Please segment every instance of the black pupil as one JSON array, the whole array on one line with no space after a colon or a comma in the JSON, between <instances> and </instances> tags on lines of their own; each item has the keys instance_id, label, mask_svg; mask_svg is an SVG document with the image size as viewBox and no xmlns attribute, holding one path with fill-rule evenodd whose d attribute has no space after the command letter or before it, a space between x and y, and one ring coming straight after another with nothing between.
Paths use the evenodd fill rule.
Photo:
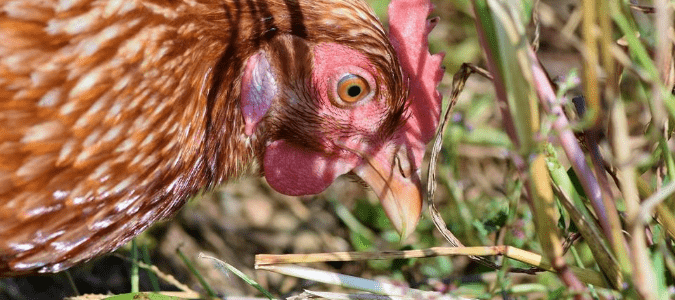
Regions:
<instances>
[{"instance_id":1,"label":"black pupil","mask_svg":"<svg viewBox=\"0 0 675 300\"><path fill-rule=\"evenodd\" d=\"M357 86L353 85L355 86L350 86L347 91L347 94L351 97L355 97L361 94L361 88L358 86Z\"/></svg>"}]
</instances>

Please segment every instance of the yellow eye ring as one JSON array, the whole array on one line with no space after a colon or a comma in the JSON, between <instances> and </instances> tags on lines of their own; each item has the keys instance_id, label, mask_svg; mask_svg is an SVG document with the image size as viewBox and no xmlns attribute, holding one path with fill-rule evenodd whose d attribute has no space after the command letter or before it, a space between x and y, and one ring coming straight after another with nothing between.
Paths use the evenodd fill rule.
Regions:
<instances>
[{"instance_id":1,"label":"yellow eye ring","mask_svg":"<svg viewBox=\"0 0 675 300\"><path fill-rule=\"evenodd\" d=\"M339 81L337 87L337 93L341 100L347 103L354 103L359 101L370 93L370 88L368 82L363 78L357 75L349 74L342 77Z\"/></svg>"}]
</instances>

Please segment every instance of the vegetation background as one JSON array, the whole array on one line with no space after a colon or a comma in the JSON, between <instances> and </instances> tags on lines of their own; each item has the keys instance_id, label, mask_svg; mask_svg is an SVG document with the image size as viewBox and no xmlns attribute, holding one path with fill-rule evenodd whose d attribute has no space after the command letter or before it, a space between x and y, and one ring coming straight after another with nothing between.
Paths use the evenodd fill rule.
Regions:
<instances>
[{"instance_id":1,"label":"vegetation background","mask_svg":"<svg viewBox=\"0 0 675 300\"><path fill-rule=\"evenodd\" d=\"M195 198L175 218L157 225L137 238L136 244L141 257L195 291L205 292L198 278L181 259L179 248L219 297L260 296L259 292L230 273L219 270L210 261L198 258L200 252L222 259L250 276L275 295L282 298L299 294L305 289L339 291L343 289L253 269L254 255L261 253L298 253L419 249L449 245L434 226L426 209L416 232L402 243L389 223L374 194L348 179L338 180L321 195L296 198L280 195L269 188L263 179L244 178ZM567 99L589 93L580 86L617 87L614 99L602 93L601 120L592 122L577 116L570 100L562 104L580 138L589 127L600 130L597 144L608 165L617 166L616 144L629 145L630 163L623 163L634 167L643 182L642 200L668 185L673 171L671 128L654 125L653 111L667 111L666 120L673 119L673 112L666 109L673 96L666 95L664 107L653 103L656 82L672 89L672 81L649 77L648 61L617 43L625 35L616 24L599 36L609 35L617 62L622 59L619 79L604 76L588 77L583 66L602 69L601 63L589 64L588 41L582 20L588 18L581 2L570 0L550 0L536 4L531 1L502 1L512 15L520 16L521 37L527 44L537 40L538 48L536 54L552 81L566 92ZM500 110L505 104L496 99L494 87L510 89L473 74L468 80L451 113L437 167L438 190L434 201L448 227L465 246L507 245L541 254L550 253L554 247L543 242L541 236L552 229L534 225L539 215L527 196L528 185L538 180L513 160L525 152L514 144ZM464 256L316 264L311 267L423 289L482 299L555 299L576 297L601 299L653 297L664 299L675 297L675 260L673 238L661 218L647 220L646 238L632 240L632 225L619 181L611 181L602 186L612 192L621 226L611 228L626 238L627 244L641 246L647 256L652 282L632 273L639 260L630 255L617 265L625 285L620 292L583 285L580 291L568 280L551 272L509 273L507 267L530 268L514 260L495 258L504 268L493 270ZM131 244L115 252L60 274L0 279L0 299L56 299L83 294L123 294L131 291ZM496 44L481 45L470 0L434 0L436 7L432 15L442 18L429 38L432 53L445 52L446 75L439 89L444 96L444 108L450 100L453 76L464 62L488 68L484 47L504 47ZM581 238L573 215L560 203L561 194L584 196L579 181L567 187L554 180L553 186L559 188L555 204L555 217L546 221L558 232L560 239L574 242L563 257L566 263L599 273L601 269L587 239ZM658 45L657 20L653 12L635 6L621 12L630 20L628 29L641 33L637 44L627 48L644 48L653 62ZM550 171L559 166L564 172L571 168L553 129L553 117L542 112L536 153L545 153ZM141 269L140 286L141 291L177 291L176 287ZM612 140L616 124L607 117L621 101L626 122L626 140ZM387 1L368 0L382 20L386 21ZM675 202L669 194L664 196L665 214L675 211ZM672 61L664 68L657 64L656 74L672 73ZM599 9L595 18L600 19L611 12ZM586 143L582 138L584 150L593 149L595 142ZM507 26L495 17L495 27ZM673 38L673 24L670 18L670 42ZM653 7L654 3L646 1L643 8ZM601 232L601 240L610 241Z\"/></svg>"}]
</instances>

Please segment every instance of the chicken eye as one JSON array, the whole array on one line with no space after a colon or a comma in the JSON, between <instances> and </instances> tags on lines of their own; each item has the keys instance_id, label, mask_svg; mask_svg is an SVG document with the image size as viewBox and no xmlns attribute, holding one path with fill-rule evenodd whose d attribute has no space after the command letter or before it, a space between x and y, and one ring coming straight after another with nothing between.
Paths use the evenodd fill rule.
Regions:
<instances>
[{"instance_id":1,"label":"chicken eye","mask_svg":"<svg viewBox=\"0 0 675 300\"><path fill-rule=\"evenodd\" d=\"M359 76L351 74L349 74L342 77L338 83L337 89L338 95L342 101L349 103L354 103L362 99L370 93L370 88L367 81L363 78Z\"/></svg>"}]
</instances>

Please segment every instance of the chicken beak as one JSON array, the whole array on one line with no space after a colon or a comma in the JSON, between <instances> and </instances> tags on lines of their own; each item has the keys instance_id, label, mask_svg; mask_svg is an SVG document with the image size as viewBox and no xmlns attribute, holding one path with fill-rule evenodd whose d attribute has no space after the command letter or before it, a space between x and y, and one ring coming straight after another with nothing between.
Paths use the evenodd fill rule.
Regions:
<instances>
[{"instance_id":1,"label":"chicken beak","mask_svg":"<svg viewBox=\"0 0 675 300\"><path fill-rule=\"evenodd\" d=\"M402 241L415 230L420 216L423 200L422 189L418 170L414 168L404 147L397 151L381 151L374 155L364 157L365 162L354 169L354 173L367 183L378 196L387 216L401 236Z\"/></svg>"}]
</instances>

